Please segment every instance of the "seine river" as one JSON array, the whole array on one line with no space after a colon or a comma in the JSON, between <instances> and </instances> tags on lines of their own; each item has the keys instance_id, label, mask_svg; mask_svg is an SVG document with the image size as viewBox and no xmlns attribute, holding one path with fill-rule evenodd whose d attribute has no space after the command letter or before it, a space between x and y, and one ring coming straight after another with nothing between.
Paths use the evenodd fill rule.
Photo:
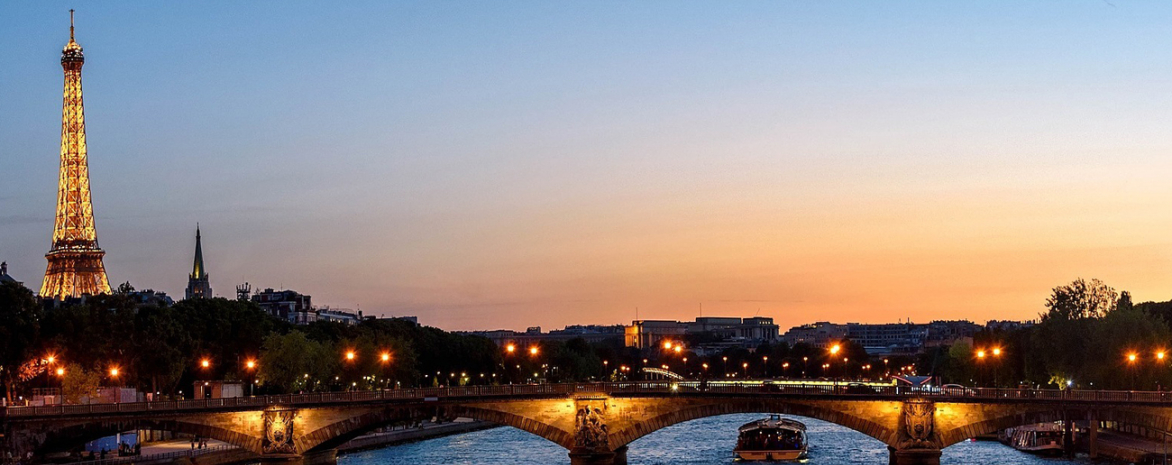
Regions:
<instances>
[{"instance_id":1,"label":"seine river","mask_svg":"<svg viewBox=\"0 0 1172 465\"><path fill-rule=\"evenodd\" d=\"M514 464L537 465L568 464L567 452L562 448L534 435L511 428L497 428L351 454L339 457L339 465L471 464L510 465ZM631 465L734 464L731 454L740 425L764 416L756 414L713 416L662 429L629 444L628 461ZM888 460L887 448L876 440L855 431L830 423L802 417L792 417L808 425L810 464L886 464ZM1019 452L995 442L964 442L945 449L941 464L958 465L1017 465L1089 463L1081 460L1043 459Z\"/></svg>"}]
</instances>

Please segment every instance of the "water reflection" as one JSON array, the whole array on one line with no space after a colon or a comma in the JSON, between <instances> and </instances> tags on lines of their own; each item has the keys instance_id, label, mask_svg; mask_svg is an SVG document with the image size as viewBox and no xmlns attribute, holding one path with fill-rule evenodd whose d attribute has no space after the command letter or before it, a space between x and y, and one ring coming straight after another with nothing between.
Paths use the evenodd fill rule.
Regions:
<instances>
[{"instance_id":1,"label":"water reflection","mask_svg":"<svg viewBox=\"0 0 1172 465\"><path fill-rule=\"evenodd\" d=\"M498 428L352 454L339 458L339 465L460 464L513 464L536 465L567 464L569 460L564 449L544 439L512 428ZM630 444L628 454L629 464L634 465L727 464L735 463L731 452L736 440L738 426L766 415L762 414L734 414L694 420L659 430ZM886 445L861 433L827 422L801 417L792 417L807 424L810 443L808 464L886 464L888 459ZM964 442L945 449L941 463L949 465L1054 465L1085 462L1041 458L1022 453L994 442Z\"/></svg>"}]
</instances>

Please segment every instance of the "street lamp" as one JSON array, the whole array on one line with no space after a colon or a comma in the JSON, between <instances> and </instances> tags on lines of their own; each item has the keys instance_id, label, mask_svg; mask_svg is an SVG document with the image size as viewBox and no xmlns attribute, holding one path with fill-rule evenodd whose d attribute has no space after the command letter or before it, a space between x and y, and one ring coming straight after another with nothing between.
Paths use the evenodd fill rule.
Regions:
<instances>
[{"instance_id":1,"label":"street lamp","mask_svg":"<svg viewBox=\"0 0 1172 465\"><path fill-rule=\"evenodd\" d=\"M356 357L356 355L355 351L351 350L350 350L346 352L345 357L347 361L354 361Z\"/></svg>"},{"instance_id":2,"label":"street lamp","mask_svg":"<svg viewBox=\"0 0 1172 465\"><path fill-rule=\"evenodd\" d=\"M529 352L531 356L535 356L539 354L539 350L538 346L534 345L536 346L532 346L529 348Z\"/></svg>"},{"instance_id":3,"label":"street lamp","mask_svg":"<svg viewBox=\"0 0 1172 465\"><path fill-rule=\"evenodd\" d=\"M998 387L998 377L999 373L998 371L999 365L999 361L1002 351L1000 347L994 347L992 350L992 354L996 363L993 368L994 374L994 388Z\"/></svg>"},{"instance_id":4,"label":"street lamp","mask_svg":"<svg viewBox=\"0 0 1172 465\"><path fill-rule=\"evenodd\" d=\"M515 352L516 348L515 344L510 343L506 345L506 351L509 355Z\"/></svg>"},{"instance_id":5,"label":"street lamp","mask_svg":"<svg viewBox=\"0 0 1172 465\"><path fill-rule=\"evenodd\" d=\"M256 360L250 359L245 362L246 369L251 372L254 371L257 365ZM256 380L255 376L250 383L250 397L254 395Z\"/></svg>"},{"instance_id":6,"label":"street lamp","mask_svg":"<svg viewBox=\"0 0 1172 465\"><path fill-rule=\"evenodd\" d=\"M210 368L210 360L206 358L202 359L201 358L200 364L201 368L206 369Z\"/></svg>"},{"instance_id":7,"label":"street lamp","mask_svg":"<svg viewBox=\"0 0 1172 465\"><path fill-rule=\"evenodd\" d=\"M1132 388L1134 389L1137 382L1137 376L1135 366L1138 357L1136 353L1132 352L1127 355L1128 364L1133 376L1133 381Z\"/></svg>"}]
</instances>

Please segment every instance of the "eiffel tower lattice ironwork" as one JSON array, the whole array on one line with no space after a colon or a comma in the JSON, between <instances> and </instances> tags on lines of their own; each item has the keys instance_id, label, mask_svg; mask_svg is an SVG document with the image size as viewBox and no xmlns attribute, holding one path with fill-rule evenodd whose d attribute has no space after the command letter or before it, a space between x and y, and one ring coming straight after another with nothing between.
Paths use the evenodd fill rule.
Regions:
<instances>
[{"instance_id":1,"label":"eiffel tower lattice ironwork","mask_svg":"<svg viewBox=\"0 0 1172 465\"><path fill-rule=\"evenodd\" d=\"M73 13L71 9L70 40L63 49L61 63L64 70L64 85L59 188L52 248L46 255L48 265L40 292L41 297L60 299L111 293L102 259L104 255L97 242L90 191L81 77L81 70L84 60L81 46L74 40Z\"/></svg>"}]
</instances>

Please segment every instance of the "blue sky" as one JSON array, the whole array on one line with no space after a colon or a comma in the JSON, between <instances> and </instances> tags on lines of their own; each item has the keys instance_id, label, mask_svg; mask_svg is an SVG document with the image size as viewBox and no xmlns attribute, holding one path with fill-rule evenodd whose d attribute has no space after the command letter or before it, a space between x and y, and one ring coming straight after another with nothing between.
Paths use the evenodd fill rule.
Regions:
<instances>
[{"instance_id":1,"label":"blue sky","mask_svg":"<svg viewBox=\"0 0 1172 465\"><path fill-rule=\"evenodd\" d=\"M1172 298L1169 133L1172 121L1172 5L1160 2L579 2L6 2L0 9L0 254L14 276L36 286L44 270L55 202L61 97L60 49L68 39L68 9L77 8L77 38L88 58L83 73L94 206L110 279L181 296L190 267L196 221L203 225L205 254L215 293L229 296L237 283L290 288L313 295L315 303L389 314L418 314L424 323L454 329L629 322L637 306L644 318L692 318L703 301L706 314L769 314L780 322L1032 318L1051 288L1080 276L1100 278L1147 301Z\"/></svg>"}]
</instances>

